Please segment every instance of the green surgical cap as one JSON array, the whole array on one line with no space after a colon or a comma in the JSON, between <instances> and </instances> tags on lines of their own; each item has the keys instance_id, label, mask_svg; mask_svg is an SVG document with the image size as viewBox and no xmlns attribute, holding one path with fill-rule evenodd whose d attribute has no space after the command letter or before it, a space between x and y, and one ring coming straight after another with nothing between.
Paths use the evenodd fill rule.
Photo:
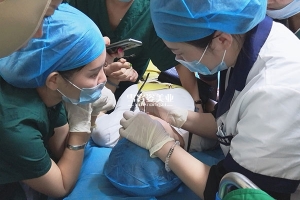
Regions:
<instances>
[{"instance_id":1,"label":"green surgical cap","mask_svg":"<svg viewBox=\"0 0 300 200\"><path fill-rule=\"evenodd\" d=\"M267 0L151 0L150 8L152 20L156 31L159 37L170 42L183 42L195 40L203 38L211 34L216 30L231 34L241 34L245 33L253 28L265 18L267 6Z\"/></svg>"}]
</instances>

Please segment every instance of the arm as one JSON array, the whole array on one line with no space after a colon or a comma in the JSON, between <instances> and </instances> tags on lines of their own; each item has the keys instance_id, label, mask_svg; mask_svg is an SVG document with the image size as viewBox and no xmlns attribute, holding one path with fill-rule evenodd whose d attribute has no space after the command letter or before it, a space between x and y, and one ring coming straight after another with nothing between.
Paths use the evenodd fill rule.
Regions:
<instances>
[{"instance_id":1,"label":"arm","mask_svg":"<svg viewBox=\"0 0 300 200\"><path fill-rule=\"evenodd\" d=\"M106 87L108 88L114 93L118 86L121 81L129 81L134 82L137 80L138 76L137 72L133 69L130 63L125 60L126 59L121 58L119 61L109 64L104 67L104 71L107 77L107 82Z\"/></svg>"},{"instance_id":2,"label":"arm","mask_svg":"<svg viewBox=\"0 0 300 200\"><path fill-rule=\"evenodd\" d=\"M194 73L190 71L189 70L189 69L180 64L176 65L178 66L175 66L176 69L180 79L180 81L183 87L189 92L192 97L194 101L198 101L200 98L199 94L198 89L197 81ZM198 111L202 113L203 111L201 104L195 104L195 106L200 110Z\"/></svg>"},{"instance_id":3,"label":"arm","mask_svg":"<svg viewBox=\"0 0 300 200\"><path fill-rule=\"evenodd\" d=\"M179 146L176 146L169 160L168 165L173 172L196 194L202 199L206 184L210 168L210 167L204 164L195 158ZM162 148L155 153L156 156L160 158L164 163L168 153L171 147L174 143L174 141L165 143Z\"/></svg>"},{"instance_id":4,"label":"arm","mask_svg":"<svg viewBox=\"0 0 300 200\"><path fill-rule=\"evenodd\" d=\"M69 129L69 125L67 124L66 124L62 126L54 129L54 135L50 138L48 143L49 147L49 148L53 154L53 155L55 158L56 159L60 159L62 156L65 149Z\"/></svg>"},{"instance_id":5,"label":"arm","mask_svg":"<svg viewBox=\"0 0 300 200\"><path fill-rule=\"evenodd\" d=\"M35 190L49 196L56 197L62 197L66 195L71 191L75 184L77 180L81 167L83 159L84 153L84 144L88 141L90 134L90 124L92 108L91 109L91 104L78 105L74 105L70 103L65 103L66 108L68 116L70 130L69 131L69 135L67 140L67 144L72 146L81 145L83 148L76 150L65 147L62 155L59 161L55 165L55 162L51 160L51 166L48 172L37 178L25 180L23 182L28 185Z\"/></svg>"},{"instance_id":6,"label":"arm","mask_svg":"<svg viewBox=\"0 0 300 200\"><path fill-rule=\"evenodd\" d=\"M163 120L157 117L150 115L151 118L158 121L160 123L161 123L164 128L169 135L177 141L181 142L180 143L180 146L184 148L185 144L183 138L170 124Z\"/></svg>"},{"instance_id":7,"label":"arm","mask_svg":"<svg viewBox=\"0 0 300 200\"><path fill-rule=\"evenodd\" d=\"M78 150L76 151L65 148L63 154L61 158L56 165L54 161L52 161L50 170L44 175L40 177L22 181L26 184L35 190L42 193L52 197L62 197L66 195L71 191L75 184L77 180L81 167L84 154L84 149ZM70 133L68 141L68 144L75 145L79 145L84 143L89 139L89 134L85 132L79 132L75 133Z\"/></svg>"},{"instance_id":8,"label":"arm","mask_svg":"<svg viewBox=\"0 0 300 200\"><path fill-rule=\"evenodd\" d=\"M175 127L182 128L197 135L213 139L216 139L217 125L214 116L210 113L201 113L192 111L182 108L174 106L161 106L155 102L147 100L145 96L145 112L158 117L169 123Z\"/></svg>"},{"instance_id":9,"label":"arm","mask_svg":"<svg viewBox=\"0 0 300 200\"><path fill-rule=\"evenodd\" d=\"M150 155L158 156L164 163L169 150L174 143L174 139L170 137L162 125L157 121L152 119L146 114L142 112L135 114L128 111L123 114L124 117L121 121L122 128L120 130L120 135L126 138L132 142L144 148L149 150ZM187 152L179 146L176 146L172 155L170 158L168 165L175 174L190 188L199 196L202 198L210 168L192 156ZM144 129L137 128L137 126L142 124Z\"/></svg>"},{"instance_id":10,"label":"arm","mask_svg":"<svg viewBox=\"0 0 300 200\"><path fill-rule=\"evenodd\" d=\"M217 131L217 125L216 121L214 117L211 113L200 113L189 111L188 112L187 119L186 121L181 128L200 136L213 139L217 139L216 133Z\"/></svg>"}]
</instances>

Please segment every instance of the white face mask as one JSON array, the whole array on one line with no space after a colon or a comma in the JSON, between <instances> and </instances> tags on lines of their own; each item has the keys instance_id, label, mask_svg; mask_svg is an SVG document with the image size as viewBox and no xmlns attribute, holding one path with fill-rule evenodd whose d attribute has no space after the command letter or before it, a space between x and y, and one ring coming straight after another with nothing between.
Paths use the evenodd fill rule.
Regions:
<instances>
[{"instance_id":1,"label":"white face mask","mask_svg":"<svg viewBox=\"0 0 300 200\"><path fill-rule=\"evenodd\" d=\"M275 19L286 19L300 12L300 0L293 0L292 2L283 8L278 10L267 10L267 15L272 18Z\"/></svg>"}]
</instances>

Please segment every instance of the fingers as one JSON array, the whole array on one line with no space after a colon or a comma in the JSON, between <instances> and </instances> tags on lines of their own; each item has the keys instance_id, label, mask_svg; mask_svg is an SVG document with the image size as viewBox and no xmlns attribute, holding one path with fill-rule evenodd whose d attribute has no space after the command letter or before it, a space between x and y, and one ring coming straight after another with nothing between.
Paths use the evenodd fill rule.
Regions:
<instances>
[{"instance_id":1,"label":"fingers","mask_svg":"<svg viewBox=\"0 0 300 200\"><path fill-rule=\"evenodd\" d=\"M123 113L123 117L127 120L131 118L135 115L132 111L126 111Z\"/></svg>"},{"instance_id":2,"label":"fingers","mask_svg":"<svg viewBox=\"0 0 300 200\"><path fill-rule=\"evenodd\" d=\"M130 122L129 120L134 117L134 113L131 111L126 111L123 113L123 117L120 121L120 125L125 129L129 126Z\"/></svg>"},{"instance_id":3,"label":"fingers","mask_svg":"<svg viewBox=\"0 0 300 200\"><path fill-rule=\"evenodd\" d=\"M107 46L110 44L110 39L106 36L103 37L106 47Z\"/></svg>"},{"instance_id":4,"label":"fingers","mask_svg":"<svg viewBox=\"0 0 300 200\"><path fill-rule=\"evenodd\" d=\"M138 76L137 72L132 68L128 69L123 68L118 71L113 73L111 73L110 77L112 77L120 81L128 81L135 82L137 80Z\"/></svg>"}]
</instances>

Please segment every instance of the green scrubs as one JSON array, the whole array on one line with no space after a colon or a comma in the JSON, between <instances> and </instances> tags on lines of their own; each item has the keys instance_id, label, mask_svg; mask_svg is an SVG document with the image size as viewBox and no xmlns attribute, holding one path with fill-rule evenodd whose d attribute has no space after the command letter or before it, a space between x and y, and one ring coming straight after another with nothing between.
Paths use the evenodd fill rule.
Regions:
<instances>
[{"instance_id":1,"label":"green scrubs","mask_svg":"<svg viewBox=\"0 0 300 200\"><path fill-rule=\"evenodd\" d=\"M11 184L22 180L40 177L48 172L51 166L51 162L48 150L47 149L47 142L54 132L54 128L62 126L67 123L67 119L64 108L61 103L57 104L55 107L47 108L37 93L36 89L23 89L17 88L7 83L0 76L0 162L0 194L7 193L4 189L6 184Z\"/></svg>"},{"instance_id":2,"label":"green scrubs","mask_svg":"<svg viewBox=\"0 0 300 200\"><path fill-rule=\"evenodd\" d=\"M125 52L125 57L129 55L128 62L132 63L133 67L139 75L139 79L143 75L148 65L150 59L156 67L162 71L166 70L177 65L178 63L175 59L175 55L168 49L161 39L157 36L152 23L150 13L150 0L134 0L131 6L114 31L109 24L108 12L107 13L105 0L68 0L70 4L80 10L92 19L97 25L101 31L103 36L109 37L112 43L125 39L131 38L142 41L143 45ZM117 99L124 91L128 87L135 83L129 82L121 82L115 93Z\"/></svg>"}]
</instances>

